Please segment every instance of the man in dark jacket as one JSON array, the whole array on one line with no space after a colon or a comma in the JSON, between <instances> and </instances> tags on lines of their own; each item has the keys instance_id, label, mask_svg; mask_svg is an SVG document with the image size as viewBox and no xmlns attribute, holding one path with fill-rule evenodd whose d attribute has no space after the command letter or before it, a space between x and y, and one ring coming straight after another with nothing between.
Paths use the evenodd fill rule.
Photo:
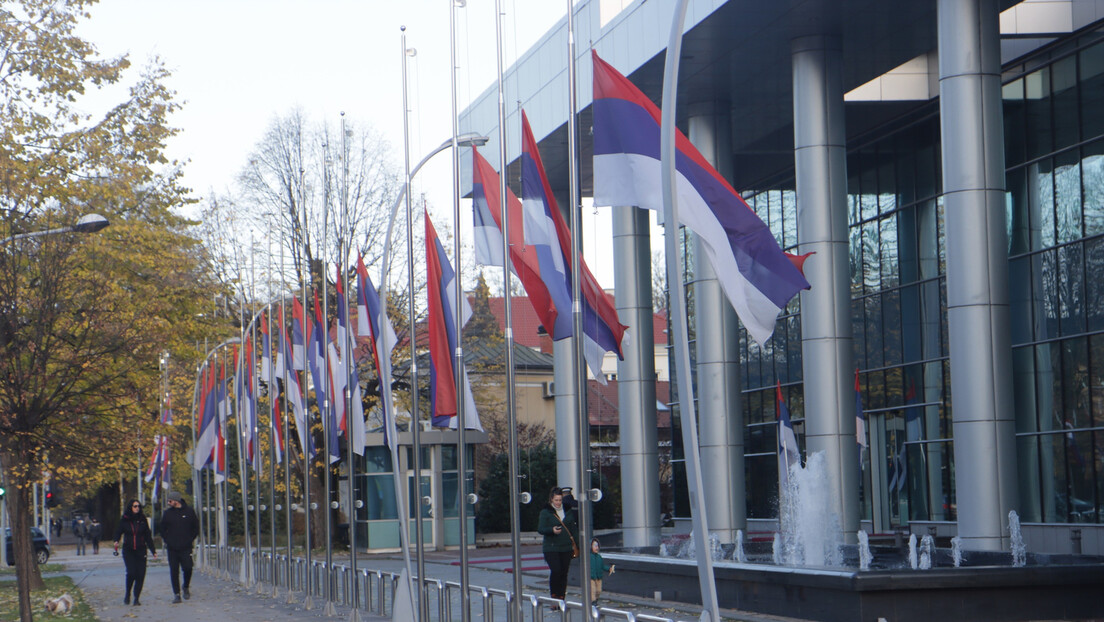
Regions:
<instances>
[{"instance_id":1,"label":"man in dark jacket","mask_svg":"<svg viewBox=\"0 0 1104 622\"><path fill-rule=\"evenodd\" d=\"M199 533L199 523L194 511L187 505L179 492L174 491L167 494L167 502L170 507L164 511L160 525L160 531L167 552L171 583L174 595L173 603L181 603L180 571L183 570L183 599L190 599L189 589L193 566L192 555L193 542Z\"/></svg>"}]
</instances>

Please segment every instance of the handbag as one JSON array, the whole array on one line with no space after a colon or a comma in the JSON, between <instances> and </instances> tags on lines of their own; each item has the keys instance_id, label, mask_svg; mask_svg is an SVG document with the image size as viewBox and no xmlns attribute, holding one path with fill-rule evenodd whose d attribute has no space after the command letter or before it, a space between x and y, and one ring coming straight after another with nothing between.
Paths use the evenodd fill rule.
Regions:
<instances>
[{"instance_id":1,"label":"handbag","mask_svg":"<svg viewBox=\"0 0 1104 622\"><path fill-rule=\"evenodd\" d=\"M570 531L559 517L558 514L554 514L557 518L564 530L567 532L572 543L572 558L578 558L580 552L578 547Z\"/></svg>"}]
</instances>

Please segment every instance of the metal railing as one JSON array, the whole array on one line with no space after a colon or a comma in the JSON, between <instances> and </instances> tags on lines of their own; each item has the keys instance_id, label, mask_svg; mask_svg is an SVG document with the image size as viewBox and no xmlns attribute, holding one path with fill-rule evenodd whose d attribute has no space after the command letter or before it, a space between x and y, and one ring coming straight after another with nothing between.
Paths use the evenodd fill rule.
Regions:
<instances>
[{"instance_id":1,"label":"metal railing","mask_svg":"<svg viewBox=\"0 0 1104 622\"><path fill-rule=\"evenodd\" d=\"M304 558L292 556L288 573L288 556L253 550L250 556L256 582L267 583L288 591L305 593L308 586L312 586L312 597L326 598L329 578L333 580L334 592L329 599L335 604L351 607L353 590L359 590L361 611L383 616L392 614L401 575L376 569L358 568L355 577L349 567L342 564L334 564L329 568L323 560L313 560L309 567ZM654 616L606 607L585 607L580 602L527 594L521 596L522 620L515 620L512 606L514 593L506 590L468 585L471 619L500 620L507 622L569 622L574 621L677 622L671 618ZM416 598L425 598L431 620L445 621L459 618L462 587L460 583L425 577L418 582ZM235 578L239 576L246 557L244 549L237 547L219 547L211 545L206 550L204 571L221 578Z\"/></svg>"}]
</instances>

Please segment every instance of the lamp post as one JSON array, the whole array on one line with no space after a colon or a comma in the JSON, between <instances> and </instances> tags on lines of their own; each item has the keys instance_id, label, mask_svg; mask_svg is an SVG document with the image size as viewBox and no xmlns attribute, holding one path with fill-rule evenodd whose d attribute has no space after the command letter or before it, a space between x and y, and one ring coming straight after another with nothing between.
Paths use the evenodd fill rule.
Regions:
<instances>
[{"instance_id":1,"label":"lamp post","mask_svg":"<svg viewBox=\"0 0 1104 622\"><path fill-rule=\"evenodd\" d=\"M45 230L16 234L0 240L0 245L4 245L17 240L71 232L82 233L92 233L101 230L110 224L108 220L103 216L98 214L88 214L83 216L75 223L68 226Z\"/></svg>"},{"instance_id":2,"label":"lamp post","mask_svg":"<svg viewBox=\"0 0 1104 622\"><path fill-rule=\"evenodd\" d=\"M488 142L488 137L475 133L467 133L445 141L419 161L413 169L408 169L404 183L391 208L385 239L382 262L383 266L379 290L381 318L387 318L388 284L391 244L393 229L399 207L406 198L408 268L409 284L413 292L413 219L409 191L413 177L432 157L456 144L461 147L482 146ZM414 488L415 494L420 495L420 449L419 438L416 339L410 338L411 358L412 415L411 428L413 443ZM415 512L417 571L418 582L417 593L417 607L419 611L427 611L421 587L424 580L424 558L422 536L421 505L417 503ZM380 359L381 395L386 413L395 413L391 391L391 369L389 356ZM408 582L412 580L406 525L401 525L400 534ZM397 443L392 443L392 461L396 483L396 494L398 498L401 485L399 481ZM414 301L411 295L409 302L410 326L414 327ZM405 522L405 506L400 503L400 524ZM405 97L406 89L404 84L404 125L405 129ZM402 43L406 54L405 33ZM408 155L405 166L409 167ZM415 592L411 589L411 599ZM405 79L405 63L403 73Z\"/></svg>"}]
</instances>

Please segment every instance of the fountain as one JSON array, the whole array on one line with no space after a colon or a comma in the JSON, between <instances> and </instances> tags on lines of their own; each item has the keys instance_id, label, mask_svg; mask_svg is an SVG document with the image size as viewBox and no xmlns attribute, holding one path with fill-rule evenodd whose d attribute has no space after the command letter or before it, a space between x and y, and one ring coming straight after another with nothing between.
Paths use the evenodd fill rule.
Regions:
<instances>
[{"instance_id":1,"label":"fountain","mask_svg":"<svg viewBox=\"0 0 1104 622\"><path fill-rule=\"evenodd\" d=\"M954 567L957 568L961 566L963 560L962 547L962 541L960 537L956 536L951 539L951 554Z\"/></svg>"},{"instance_id":2,"label":"fountain","mask_svg":"<svg viewBox=\"0 0 1104 622\"><path fill-rule=\"evenodd\" d=\"M1008 552L973 550L963 553L970 540L952 538L950 550L936 548L933 536L910 537L908 551L895 546L871 546L869 534L858 532L858 544L843 545L838 519L826 509L830 480L826 477L823 457L813 453L804 467L794 465L782 505L782 530L770 537L746 539L742 531L737 533L731 561L724 559L713 562L720 607L761 614L825 621L876 621L880 618L902 622L924 621L938 618L942 622L979 620L1104 619L1104 600L1097 595L1104 582L1104 557L1027 553L1017 515L1008 516L1015 565L1009 565ZM655 546L620 553L605 551L606 562L616 564L618 572L607 579L610 591L651 598L658 590L665 599L698 604L701 599L692 539L684 535Z\"/></svg>"},{"instance_id":3,"label":"fountain","mask_svg":"<svg viewBox=\"0 0 1104 622\"><path fill-rule=\"evenodd\" d=\"M1019 518L1016 510L1011 510L1008 515L1012 557L1012 563L1014 567L1024 567L1026 563L1026 548L1023 537Z\"/></svg>"},{"instance_id":4,"label":"fountain","mask_svg":"<svg viewBox=\"0 0 1104 622\"><path fill-rule=\"evenodd\" d=\"M873 557L869 543L869 535L863 530L858 531L859 559L859 564L860 570L869 570Z\"/></svg>"}]
</instances>

